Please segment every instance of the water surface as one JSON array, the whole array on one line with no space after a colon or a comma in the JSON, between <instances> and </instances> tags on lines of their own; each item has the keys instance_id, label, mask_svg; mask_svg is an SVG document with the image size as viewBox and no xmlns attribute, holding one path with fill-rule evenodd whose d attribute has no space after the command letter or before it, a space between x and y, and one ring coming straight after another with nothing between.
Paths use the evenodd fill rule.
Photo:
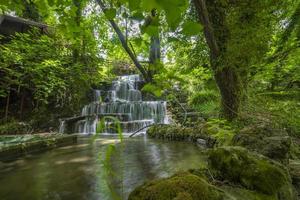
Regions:
<instances>
[{"instance_id":1,"label":"water surface","mask_svg":"<svg viewBox=\"0 0 300 200\"><path fill-rule=\"evenodd\" d=\"M55 149L42 153L27 156L23 158L9 162L4 163L0 163L0 200L67 200L109 200L113 199L112 194L116 193L120 195L125 199L134 188L146 181L161 177L166 177L177 171L190 169L199 167L204 161L204 157L197 146L190 143L176 142L169 142L150 139L143 136L130 139L125 139L121 145L117 139L112 137L102 137L91 143L89 138L80 138L78 144L70 146ZM116 151L111 157L112 163L103 162L109 144L116 144ZM115 176L108 175L109 169ZM113 187L111 189L107 188L109 184Z\"/></svg>"}]
</instances>

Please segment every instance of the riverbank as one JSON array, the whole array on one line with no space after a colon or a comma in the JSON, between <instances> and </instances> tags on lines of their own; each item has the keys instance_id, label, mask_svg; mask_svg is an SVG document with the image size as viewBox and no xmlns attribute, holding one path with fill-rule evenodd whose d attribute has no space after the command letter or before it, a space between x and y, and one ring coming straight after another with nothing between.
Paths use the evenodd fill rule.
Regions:
<instances>
[{"instance_id":1,"label":"riverbank","mask_svg":"<svg viewBox=\"0 0 300 200\"><path fill-rule=\"evenodd\" d=\"M188 127L177 125L154 126L148 129L147 133L150 137L170 141L188 141L200 144L206 144L208 158L207 163L204 167L176 174L168 178L147 182L134 190L129 197L130 200L163 199L167 196L176 199L199 199L207 200L216 199L271 200L294 200L299 199L299 176L300 167L299 156L299 146L296 139L288 134L283 130L260 124L245 127L239 130L231 129L224 124L214 121L198 123L198 126ZM178 185L185 190L174 190Z\"/></svg>"},{"instance_id":2,"label":"riverbank","mask_svg":"<svg viewBox=\"0 0 300 200\"><path fill-rule=\"evenodd\" d=\"M4 135L0 136L0 161L4 161L11 160L16 158L27 154L39 152L67 145L73 144L77 142L77 134L68 135L52 133L41 133L43 134L21 135Z\"/></svg>"}]
</instances>

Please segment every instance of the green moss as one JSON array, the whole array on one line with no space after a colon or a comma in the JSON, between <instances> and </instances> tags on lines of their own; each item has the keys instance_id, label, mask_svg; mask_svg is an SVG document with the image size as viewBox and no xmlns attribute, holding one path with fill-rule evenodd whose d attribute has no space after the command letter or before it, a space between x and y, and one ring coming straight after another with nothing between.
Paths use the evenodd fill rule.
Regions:
<instances>
[{"instance_id":1,"label":"green moss","mask_svg":"<svg viewBox=\"0 0 300 200\"><path fill-rule=\"evenodd\" d=\"M205 125L203 127L203 132L204 132L215 139L216 141L216 146L227 146L231 145L233 137L234 137L235 133L235 131L227 121L223 119L219 119L218 118L214 119L209 119Z\"/></svg>"},{"instance_id":2,"label":"green moss","mask_svg":"<svg viewBox=\"0 0 300 200\"><path fill-rule=\"evenodd\" d=\"M220 190L214 186L210 185L207 181L197 176L187 172L182 172L184 173L179 173L169 178L152 181L145 184L135 189L129 196L128 200L176 200L220 200L225 199L226 195L222 190Z\"/></svg>"},{"instance_id":3,"label":"green moss","mask_svg":"<svg viewBox=\"0 0 300 200\"><path fill-rule=\"evenodd\" d=\"M235 135L232 141L233 145L241 146L261 154L275 160L286 164L288 161L290 154L291 154L292 144L291 138L288 135L284 130L275 129L267 125L263 124L264 125L256 125L248 126L242 129L239 134Z\"/></svg>"},{"instance_id":4,"label":"green moss","mask_svg":"<svg viewBox=\"0 0 300 200\"><path fill-rule=\"evenodd\" d=\"M209 167L214 175L219 179L223 180L227 180L236 184L239 184L244 187L250 190L255 190L262 193L269 195L277 195L281 198L278 199L287 200L294 199L294 195L290 177L289 176L287 171L279 164L271 161L264 157L260 156L257 154L251 153L244 148L240 147L222 147L210 151L208 159L209 163Z\"/></svg>"},{"instance_id":5,"label":"green moss","mask_svg":"<svg viewBox=\"0 0 300 200\"><path fill-rule=\"evenodd\" d=\"M253 191L247 190L242 188L227 186L222 186L221 188L230 196L234 197L234 199L241 200L277 200L276 196L274 195L269 195L263 194Z\"/></svg>"},{"instance_id":6,"label":"green moss","mask_svg":"<svg viewBox=\"0 0 300 200\"><path fill-rule=\"evenodd\" d=\"M149 128L147 131L148 136L154 138L167 140L180 141L187 141L196 142L197 139L202 138L200 139L205 139L208 143L209 146L212 146L215 142L213 138L209 137L206 133L203 132L202 126L191 128L178 126L176 125L157 125Z\"/></svg>"}]
</instances>

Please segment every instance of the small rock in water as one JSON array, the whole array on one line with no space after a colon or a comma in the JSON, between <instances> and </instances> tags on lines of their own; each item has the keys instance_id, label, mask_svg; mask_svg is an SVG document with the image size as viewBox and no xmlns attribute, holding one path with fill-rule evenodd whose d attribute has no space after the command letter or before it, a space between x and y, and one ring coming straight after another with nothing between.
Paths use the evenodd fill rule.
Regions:
<instances>
[{"instance_id":1,"label":"small rock in water","mask_svg":"<svg viewBox=\"0 0 300 200\"><path fill-rule=\"evenodd\" d=\"M208 147L207 146L207 144L206 140L202 139L197 139L197 144L204 148Z\"/></svg>"}]
</instances>

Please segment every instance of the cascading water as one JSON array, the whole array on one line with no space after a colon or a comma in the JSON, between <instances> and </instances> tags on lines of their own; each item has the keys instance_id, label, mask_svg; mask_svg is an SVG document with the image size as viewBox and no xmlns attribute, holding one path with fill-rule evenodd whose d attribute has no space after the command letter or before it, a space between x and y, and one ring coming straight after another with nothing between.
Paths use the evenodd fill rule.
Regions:
<instances>
[{"instance_id":1,"label":"cascading water","mask_svg":"<svg viewBox=\"0 0 300 200\"><path fill-rule=\"evenodd\" d=\"M105 123L104 133L116 133L116 129L111 127L113 123L119 123L123 134L130 134L135 132L154 123L167 124L168 122L166 103L165 101L143 101L141 92L138 88L138 84L141 80L139 75L130 75L126 76L121 76L116 79L118 80L112 81L111 90L108 91L104 101L100 98L103 91L97 90L94 91L94 101L83 107L80 120L75 123L75 132L86 134L94 134L96 131L97 124L102 117L109 116L118 119L118 122L115 122L108 118ZM61 125L65 125L63 122ZM144 133L145 129L142 130Z\"/></svg>"}]
</instances>

